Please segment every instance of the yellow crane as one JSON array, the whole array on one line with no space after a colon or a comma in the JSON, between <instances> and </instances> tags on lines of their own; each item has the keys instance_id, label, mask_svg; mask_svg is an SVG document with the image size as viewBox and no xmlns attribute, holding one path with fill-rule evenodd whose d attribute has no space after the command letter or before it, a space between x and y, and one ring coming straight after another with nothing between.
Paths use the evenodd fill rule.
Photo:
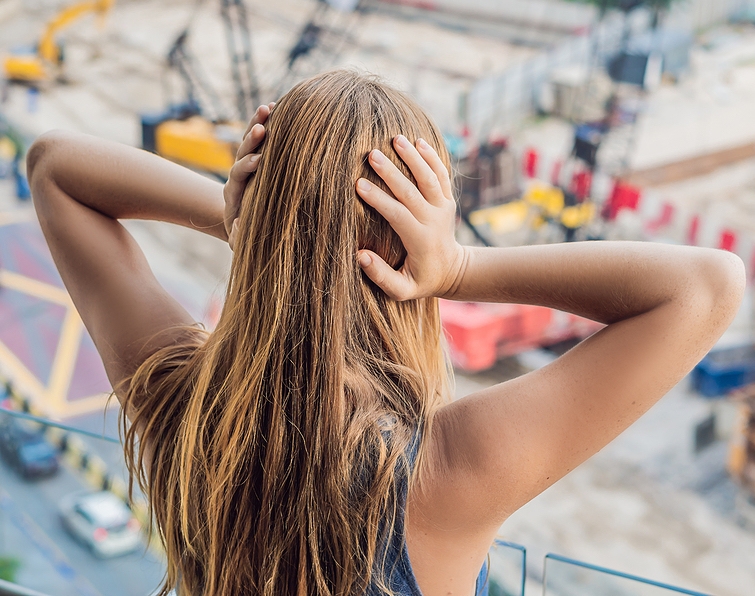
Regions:
<instances>
[{"instance_id":1,"label":"yellow crane","mask_svg":"<svg viewBox=\"0 0 755 596\"><path fill-rule=\"evenodd\" d=\"M98 13L103 20L114 4L114 0L88 0L65 7L52 19L46 24L45 29L35 49L31 51L14 53L6 57L4 63L5 75L7 79L32 84L39 84L58 78L63 60L63 53L55 38L60 31L79 18L90 12Z\"/></svg>"}]
</instances>

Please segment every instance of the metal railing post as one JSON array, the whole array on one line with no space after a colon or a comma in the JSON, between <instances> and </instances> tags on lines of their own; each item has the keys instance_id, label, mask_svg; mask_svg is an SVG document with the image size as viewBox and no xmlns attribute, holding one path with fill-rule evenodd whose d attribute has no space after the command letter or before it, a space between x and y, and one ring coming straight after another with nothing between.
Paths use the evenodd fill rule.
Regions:
<instances>
[{"instance_id":1,"label":"metal railing post","mask_svg":"<svg viewBox=\"0 0 755 596\"><path fill-rule=\"evenodd\" d=\"M41 593L7 581L0 579L0 596L48 596Z\"/></svg>"}]
</instances>

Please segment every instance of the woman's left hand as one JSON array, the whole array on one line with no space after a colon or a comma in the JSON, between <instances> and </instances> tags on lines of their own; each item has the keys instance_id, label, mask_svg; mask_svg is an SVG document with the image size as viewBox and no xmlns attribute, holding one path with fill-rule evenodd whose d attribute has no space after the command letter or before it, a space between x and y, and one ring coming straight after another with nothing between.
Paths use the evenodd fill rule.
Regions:
<instances>
[{"instance_id":1,"label":"woman's left hand","mask_svg":"<svg viewBox=\"0 0 755 596\"><path fill-rule=\"evenodd\" d=\"M392 268L376 253L363 249L358 252L358 262L367 276L391 298L398 301L428 297L452 297L462 277L468 258L467 250L458 244L455 238L456 208L449 174L444 164L434 149L420 138L414 146L402 134L394 138L393 144L399 156L409 168L417 182L416 187L381 151L373 150L369 155L369 164L388 186L393 195L387 193L364 178L358 179L357 190L359 196L385 218L400 238L407 252L406 258L398 271Z\"/></svg>"},{"instance_id":2,"label":"woman's left hand","mask_svg":"<svg viewBox=\"0 0 755 596\"><path fill-rule=\"evenodd\" d=\"M243 139L237 151L236 160L229 173L229 177L223 189L223 195L225 204L224 217L224 223L230 247L233 251L237 232L237 220L242 197L250 175L256 171L259 161L260 153L252 153L259 148L265 138L265 130L264 125L275 104L271 103L259 107L252 118L244 134Z\"/></svg>"}]
</instances>

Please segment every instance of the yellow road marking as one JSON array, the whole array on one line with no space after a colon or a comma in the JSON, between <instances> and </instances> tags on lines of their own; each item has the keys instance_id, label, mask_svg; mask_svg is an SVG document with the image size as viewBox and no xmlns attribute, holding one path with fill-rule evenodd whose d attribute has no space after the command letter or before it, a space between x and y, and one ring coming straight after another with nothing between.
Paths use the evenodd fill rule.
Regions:
<instances>
[{"instance_id":1,"label":"yellow road marking","mask_svg":"<svg viewBox=\"0 0 755 596\"><path fill-rule=\"evenodd\" d=\"M47 398L53 409L61 411L65 405L79 350L83 328L83 324L75 308L69 307L60 332L58 346L53 361L47 389Z\"/></svg>"},{"instance_id":2,"label":"yellow road marking","mask_svg":"<svg viewBox=\"0 0 755 596\"><path fill-rule=\"evenodd\" d=\"M0 269L0 285L4 287L25 293L35 297L68 307L72 306L72 302L66 290L28 277L5 269Z\"/></svg>"},{"instance_id":3,"label":"yellow road marking","mask_svg":"<svg viewBox=\"0 0 755 596\"><path fill-rule=\"evenodd\" d=\"M59 417L80 415L103 409L107 401L107 394L100 394L72 402L67 402L67 395L75 368L84 329L80 318L66 290L5 269L0 269L0 286L27 294L66 307L66 312L55 353L47 386L30 371L7 346L0 343L0 360L12 370L12 377L25 385L36 400L42 400L50 414ZM3 214L0 213L0 226L4 225Z\"/></svg>"},{"instance_id":4,"label":"yellow road marking","mask_svg":"<svg viewBox=\"0 0 755 596\"><path fill-rule=\"evenodd\" d=\"M7 368L11 369L10 377L25 388L31 393L38 398L44 396L46 389L40 380L32 373L27 368L9 348L0 341L0 360Z\"/></svg>"},{"instance_id":5,"label":"yellow road marking","mask_svg":"<svg viewBox=\"0 0 755 596\"><path fill-rule=\"evenodd\" d=\"M89 413L95 411L99 411L104 409L109 398L109 394L100 394L73 401L65 401L61 406L59 413L60 418L68 418Z\"/></svg>"}]
</instances>

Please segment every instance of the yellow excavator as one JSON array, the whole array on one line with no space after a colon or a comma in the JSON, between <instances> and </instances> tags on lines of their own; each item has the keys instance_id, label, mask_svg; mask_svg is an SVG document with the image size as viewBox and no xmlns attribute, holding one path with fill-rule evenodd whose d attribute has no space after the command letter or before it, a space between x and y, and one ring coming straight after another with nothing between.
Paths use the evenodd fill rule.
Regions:
<instances>
[{"instance_id":1,"label":"yellow excavator","mask_svg":"<svg viewBox=\"0 0 755 596\"><path fill-rule=\"evenodd\" d=\"M13 53L4 59L4 70L6 79L33 85L40 85L60 77L63 60L63 53L62 49L55 39L57 34L74 21L90 12L97 13L103 22L105 17L114 4L114 0L90 0L77 3L66 7L47 23L44 31L36 47L27 51Z\"/></svg>"}]
</instances>

